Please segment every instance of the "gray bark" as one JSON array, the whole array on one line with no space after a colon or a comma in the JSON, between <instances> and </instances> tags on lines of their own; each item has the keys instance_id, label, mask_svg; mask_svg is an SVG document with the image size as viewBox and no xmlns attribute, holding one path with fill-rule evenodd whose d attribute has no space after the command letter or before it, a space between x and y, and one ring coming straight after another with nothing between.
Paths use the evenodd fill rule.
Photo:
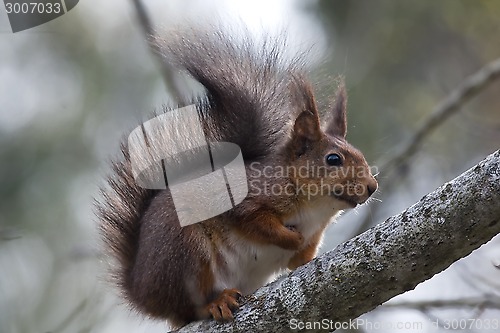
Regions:
<instances>
[{"instance_id":1,"label":"gray bark","mask_svg":"<svg viewBox=\"0 0 500 333\"><path fill-rule=\"evenodd\" d=\"M261 288L242 302L242 308L236 313L235 322L220 324L210 320L192 323L177 332L290 332L290 320L294 318L303 321L320 321L325 318L340 323L356 318L395 296L415 288L415 286L447 268L454 262L464 257L500 233L500 149L466 172L427 195L403 212L372 228L274 282Z\"/></svg>"}]
</instances>

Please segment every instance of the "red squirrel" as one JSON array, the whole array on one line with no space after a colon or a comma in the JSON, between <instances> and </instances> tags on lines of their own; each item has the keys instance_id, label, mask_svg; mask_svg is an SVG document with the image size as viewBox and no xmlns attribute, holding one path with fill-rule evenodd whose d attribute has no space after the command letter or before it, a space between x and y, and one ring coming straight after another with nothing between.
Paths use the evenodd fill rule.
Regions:
<instances>
[{"instance_id":1,"label":"red squirrel","mask_svg":"<svg viewBox=\"0 0 500 333\"><path fill-rule=\"evenodd\" d=\"M150 317L166 319L175 327L210 317L218 321L231 321L239 306L238 297L250 294L284 270L297 268L315 257L326 227L340 211L362 204L376 191L378 186L362 153L346 141L346 90L343 82L339 85L333 106L324 112L327 119L321 124L311 83L307 80L304 60L300 56L288 61L283 56L284 44L268 38L259 42L248 35L235 37L218 30L186 29L169 35L166 39L158 42L165 57L178 69L187 73L205 88L205 97L195 99L207 140L233 142L240 147L246 170L249 191L245 199L231 210L201 222L181 227L169 189L153 190L140 187L133 177L129 152L126 145L122 145L122 158L113 163L113 173L108 180L109 186L102 190L103 198L97 205L101 231L107 251L117 263L114 275L125 298L133 308ZM204 195L202 190L192 194L193 201Z\"/></svg>"}]
</instances>

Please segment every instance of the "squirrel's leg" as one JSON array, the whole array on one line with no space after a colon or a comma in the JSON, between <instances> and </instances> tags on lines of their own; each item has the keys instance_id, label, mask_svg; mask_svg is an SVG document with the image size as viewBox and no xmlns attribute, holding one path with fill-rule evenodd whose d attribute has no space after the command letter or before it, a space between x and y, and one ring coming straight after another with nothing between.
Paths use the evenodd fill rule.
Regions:
<instances>
[{"instance_id":1,"label":"squirrel's leg","mask_svg":"<svg viewBox=\"0 0 500 333\"><path fill-rule=\"evenodd\" d=\"M302 249L294 254L294 255L290 260L287 266L290 270L294 270L298 267L307 263L313 259L316 255L318 246L321 241L323 234L324 228L313 235L310 240L308 244Z\"/></svg>"},{"instance_id":2,"label":"squirrel's leg","mask_svg":"<svg viewBox=\"0 0 500 333\"><path fill-rule=\"evenodd\" d=\"M238 225L238 229L242 235L244 237L256 243L267 244L273 244L287 250L298 250L303 245L304 239L301 233L294 228L284 226L281 219L271 212L264 211L253 215L250 219Z\"/></svg>"},{"instance_id":3,"label":"squirrel's leg","mask_svg":"<svg viewBox=\"0 0 500 333\"><path fill-rule=\"evenodd\" d=\"M238 300L241 296L241 293L236 289L224 289L218 297L204 307L201 312L200 317L204 318L213 317L217 322L231 321L234 319L233 312L239 309L239 305Z\"/></svg>"},{"instance_id":4,"label":"squirrel's leg","mask_svg":"<svg viewBox=\"0 0 500 333\"><path fill-rule=\"evenodd\" d=\"M224 289L218 296L214 291L214 277L211 268L210 262L203 260L200 266L201 268L198 278L198 286L200 287L199 291L206 300L214 299L213 300L203 304L199 304L196 308L196 317L199 319L206 319L212 317L217 321L229 321L233 320L233 312L239 308L238 298L242 296L238 289Z\"/></svg>"}]
</instances>

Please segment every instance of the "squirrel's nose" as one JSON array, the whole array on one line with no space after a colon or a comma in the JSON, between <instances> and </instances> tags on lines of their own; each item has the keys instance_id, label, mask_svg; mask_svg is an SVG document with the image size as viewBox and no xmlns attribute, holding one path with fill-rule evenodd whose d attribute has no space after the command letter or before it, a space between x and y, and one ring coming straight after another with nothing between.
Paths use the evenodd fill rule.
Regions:
<instances>
[{"instance_id":1,"label":"squirrel's nose","mask_svg":"<svg viewBox=\"0 0 500 333\"><path fill-rule=\"evenodd\" d=\"M367 187L368 195L370 196L377 190L378 186L379 185L375 182L371 184L368 184Z\"/></svg>"}]
</instances>

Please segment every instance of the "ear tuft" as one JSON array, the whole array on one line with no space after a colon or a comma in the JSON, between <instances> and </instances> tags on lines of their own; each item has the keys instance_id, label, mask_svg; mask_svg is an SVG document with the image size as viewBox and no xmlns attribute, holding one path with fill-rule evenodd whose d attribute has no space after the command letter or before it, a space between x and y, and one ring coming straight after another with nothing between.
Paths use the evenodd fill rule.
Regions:
<instances>
[{"instance_id":1,"label":"ear tuft","mask_svg":"<svg viewBox=\"0 0 500 333\"><path fill-rule=\"evenodd\" d=\"M345 138L347 130L347 118L346 114L347 102L347 94L345 84L342 80L337 90L334 105L332 111L332 115L327 126L326 133L333 136L337 136Z\"/></svg>"}]
</instances>

